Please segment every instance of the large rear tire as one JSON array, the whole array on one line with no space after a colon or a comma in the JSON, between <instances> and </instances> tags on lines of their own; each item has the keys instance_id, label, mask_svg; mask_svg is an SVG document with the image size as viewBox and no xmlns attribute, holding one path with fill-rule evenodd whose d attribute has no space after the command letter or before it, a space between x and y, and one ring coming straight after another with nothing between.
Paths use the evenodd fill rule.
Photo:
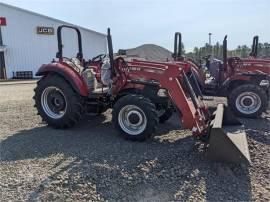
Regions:
<instances>
[{"instance_id":1,"label":"large rear tire","mask_svg":"<svg viewBox=\"0 0 270 202\"><path fill-rule=\"evenodd\" d=\"M115 126L120 132L121 135L126 139L137 141L142 141L150 137L155 131L157 127L158 121L158 116L155 105L147 98L146 98L141 95L126 95L118 100L113 107L112 120Z\"/></svg>"},{"instance_id":2,"label":"large rear tire","mask_svg":"<svg viewBox=\"0 0 270 202\"><path fill-rule=\"evenodd\" d=\"M238 116L248 118L256 118L262 114L262 112L266 110L267 104L267 97L266 93L263 89L256 85L250 84L245 84L239 86L232 90L229 96L228 97L228 104L232 111Z\"/></svg>"},{"instance_id":3,"label":"large rear tire","mask_svg":"<svg viewBox=\"0 0 270 202\"><path fill-rule=\"evenodd\" d=\"M73 126L78 123L82 116L84 112L83 105L83 98L75 92L70 84L68 84L66 80L60 76L55 74L51 74L53 75L48 75L43 77L39 80L35 89L35 94L33 98L35 101L35 106L37 109L38 113L46 123L50 126L54 128L68 128Z\"/></svg>"}]
</instances>

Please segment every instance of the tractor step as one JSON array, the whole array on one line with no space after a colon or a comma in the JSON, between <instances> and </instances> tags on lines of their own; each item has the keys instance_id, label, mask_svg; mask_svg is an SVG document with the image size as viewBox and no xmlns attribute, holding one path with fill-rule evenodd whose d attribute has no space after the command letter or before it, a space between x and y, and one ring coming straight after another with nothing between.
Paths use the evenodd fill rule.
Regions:
<instances>
[{"instance_id":1,"label":"tractor step","mask_svg":"<svg viewBox=\"0 0 270 202\"><path fill-rule=\"evenodd\" d=\"M95 89L94 91L90 91L89 94L89 96L87 97L91 98L95 98L102 97L109 92L109 88L107 87L98 87L100 88L95 88Z\"/></svg>"},{"instance_id":2,"label":"tractor step","mask_svg":"<svg viewBox=\"0 0 270 202\"><path fill-rule=\"evenodd\" d=\"M101 88L97 88L93 91L91 92L94 94L101 94L106 93L110 90L109 89L108 87L99 87Z\"/></svg>"},{"instance_id":3,"label":"tractor step","mask_svg":"<svg viewBox=\"0 0 270 202\"><path fill-rule=\"evenodd\" d=\"M208 101L213 101L214 99L214 97L210 96L203 96L203 98L201 99Z\"/></svg>"}]
</instances>

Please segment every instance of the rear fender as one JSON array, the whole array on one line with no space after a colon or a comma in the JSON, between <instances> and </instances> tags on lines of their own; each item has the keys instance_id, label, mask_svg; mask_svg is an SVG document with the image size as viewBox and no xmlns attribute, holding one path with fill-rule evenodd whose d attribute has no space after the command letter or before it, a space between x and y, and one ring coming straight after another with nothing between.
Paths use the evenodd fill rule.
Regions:
<instances>
[{"instance_id":1,"label":"rear fender","mask_svg":"<svg viewBox=\"0 0 270 202\"><path fill-rule=\"evenodd\" d=\"M51 73L53 73L57 74L61 76L70 83L73 88L76 92L82 96L88 96L88 90L87 85L84 81L82 77L73 69L72 68L60 63L53 63L49 64L45 64L41 66L36 74L36 76L45 76Z\"/></svg>"}]
</instances>

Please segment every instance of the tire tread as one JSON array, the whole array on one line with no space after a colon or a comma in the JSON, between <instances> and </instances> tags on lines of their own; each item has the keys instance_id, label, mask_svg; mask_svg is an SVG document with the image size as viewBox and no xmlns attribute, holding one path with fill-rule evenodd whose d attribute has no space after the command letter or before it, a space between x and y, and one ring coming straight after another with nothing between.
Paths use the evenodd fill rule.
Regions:
<instances>
[{"instance_id":1,"label":"tire tread","mask_svg":"<svg viewBox=\"0 0 270 202\"><path fill-rule=\"evenodd\" d=\"M83 107L83 98L79 95L78 95L67 81L62 77L56 74L50 74L43 77L37 82L37 86L34 90L35 94L33 98L35 102L34 106L37 110L37 114L41 116L42 120L43 120L50 126L54 128L61 129L69 128L73 126L80 121L81 118L84 112ZM61 90L65 92L65 96L68 100L68 104L72 106L71 107L67 109L67 111L65 115L61 118L56 120L49 117L46 114L43 110L41 104L41 98L42 90L48 86L49 85L56 85L56 86L61 88Z\"/></svg>"}]
</instances>

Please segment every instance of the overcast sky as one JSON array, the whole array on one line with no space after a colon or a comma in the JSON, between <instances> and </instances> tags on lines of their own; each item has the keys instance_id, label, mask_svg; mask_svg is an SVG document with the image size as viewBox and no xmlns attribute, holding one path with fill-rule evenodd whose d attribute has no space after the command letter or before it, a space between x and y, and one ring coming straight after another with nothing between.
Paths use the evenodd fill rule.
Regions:
<instances>
[{"instance_id":1,"label":"overcast sky","mask_svg":"<svg viewBox=\"0 0 270 202\"><path fill-rule=\"evenodd\" d=\"M105 33L107 27L111 27L115 51L121 48L132 48L146 43L150 43L160 45L168 49L172 50L173 46L173 38L174 32L178 31L182 33L183 37L183 41L187 50L191 50L196 46L203 46L208 40L208 32L213 33L212 38L213 44L217 41L221 42L225 34L228 34L228 46L230 49L242 44L251 45L253 36L257 34L262 42L270 42L270 0L0 0L1 2L6 3L52 17L75 24L101 32Z\"/></svg>"}]
</instances>

